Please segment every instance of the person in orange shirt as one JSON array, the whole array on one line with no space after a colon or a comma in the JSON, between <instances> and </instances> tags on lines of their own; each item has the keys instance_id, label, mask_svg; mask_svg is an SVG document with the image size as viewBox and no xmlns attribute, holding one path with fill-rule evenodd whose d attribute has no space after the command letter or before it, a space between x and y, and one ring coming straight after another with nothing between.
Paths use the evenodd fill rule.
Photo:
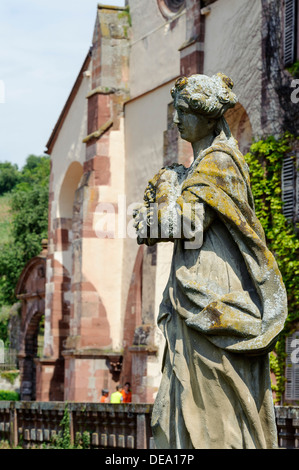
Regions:
<instances>
[{"instance_id":1,"label":"person in orange shirt","mask_svg":"<svg viewBox=\"0 0 299 470\"><path fill-rule=\"evenodd\" d=\"M130 383L128 382L126 382L121 392L123 396L123 403L131 403L132 399L132 393L130 389Z\"/></svg>"},{"instance_id":2,"label":"person in orange shirt","mask_svg":"<svg viewBox=\"0 0 299 470\"><path fill-rule=\"evenodd\" d=\"M103 389L102 391L102 395L100 399L100 403L108 403L108 399L109 391L107 389Z\"/></svg>"}]
</instances>

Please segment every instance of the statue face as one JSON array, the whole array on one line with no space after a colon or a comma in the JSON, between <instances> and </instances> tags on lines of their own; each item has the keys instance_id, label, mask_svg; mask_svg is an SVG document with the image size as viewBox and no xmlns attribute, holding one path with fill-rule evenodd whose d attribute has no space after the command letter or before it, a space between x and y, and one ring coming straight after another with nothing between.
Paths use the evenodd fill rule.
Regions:
<instances>
[{"instance_id":1,"label":"statue face","mask_svg":"<svg viewBox=\"0 0 299 470\"><path fill-rule=\"evenodd\" d=\"M187 102L183 98L177 97L174 102L175 110L173 121L177 125L182 138L183 139L192 143L199 141L211 133L211 130L215 123L211 126L211 122L206 116L194 113L190 108Z\"/></svg>"}]
</instances>

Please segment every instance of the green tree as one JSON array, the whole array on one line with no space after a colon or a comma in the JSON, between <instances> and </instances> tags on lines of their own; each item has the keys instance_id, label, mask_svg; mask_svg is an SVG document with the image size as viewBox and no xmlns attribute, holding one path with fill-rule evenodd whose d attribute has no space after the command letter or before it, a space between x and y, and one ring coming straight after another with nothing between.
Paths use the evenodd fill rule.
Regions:
<instances>
[{"instance_id":1,"label":"green tree","mask_svg":"<svg viewBox=\"0 0 299 470\"><path fill-rule=\"evenodd\" d=\"M50 172L50 157L46 156L41 156L29 155L26 160L26 163L22 169L21 174L21 178L20 183L17 187L18 190L24 190L29 189L33 185L48 187L49 178Z\"/></svg>"},{"instance_id":2,"label":"green tree","mask_svg":"<svg viewBox=\"0 0 299 470\"><path fill-rule=\"evenodd\" d=\"M12 211L13 215L12 230L12 234L23 254L24 262L26 262L41 251L41 242L42 238L47 238L48 220L48 187L35 184L31 189L23 190L19 190L14 193L12 199Z\"/></svg>"},{"instance_id":3,"label":"green tree","mask_svg":"<svg viewBox=\"0 0 299 470\"><path fill-rule=\"evenodd\" d=\"M16 164L12 164L9 162L4 162L0 163L0 195L1 195L12 190L21 180L21 173L19 172L18 167Z\"/></svg>"},{"instance_id":4,"label":"green tree","mask_svg":"<svg viewBox=\"0 0 299 470\"><path fill-rule=\"evenodd\" d=\"M40 253L41 249L41 239L47 238L48 222L48 189L50 169L50 159L46 156L37 157L39 156L30 155L27 159L25 165L20 173L19 183L13 188L11 200L12 224L11 230L12 240L8 243L0 245L0 305L12 305L15 300L15 296L14 291L20 275L26 263L33 257Z\"/></svg>"},{"instance_id":5,"label":"green tree","mask_svg":"<svg viewBox=\"0 0 299 470\"><path fill-rule=\"evenodd\" d=\"M9 325L9 307L2 306L4 307L0 307L0 338L4 343L5 347L9 344L8 323Z\"/></svg>"}]
</instances>

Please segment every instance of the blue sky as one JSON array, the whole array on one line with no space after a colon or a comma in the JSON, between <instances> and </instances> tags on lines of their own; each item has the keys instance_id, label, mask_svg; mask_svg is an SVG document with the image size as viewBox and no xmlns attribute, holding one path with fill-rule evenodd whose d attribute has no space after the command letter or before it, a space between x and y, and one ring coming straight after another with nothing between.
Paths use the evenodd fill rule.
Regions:
<instances>
[{"instance_id":1,"label":"blue sky","mask_svg":"<svg viewBox=\"0 0 299 470\"><path fill-rule=\"evenodd\" d=\"M21 168L29 154L43 155L48 140L90 47L98 3L124 6L125 0L104 0L100 2L93 0L1 0L0 5L0 162L9 161L16 164Z\"/></svg>"}]
</instances>

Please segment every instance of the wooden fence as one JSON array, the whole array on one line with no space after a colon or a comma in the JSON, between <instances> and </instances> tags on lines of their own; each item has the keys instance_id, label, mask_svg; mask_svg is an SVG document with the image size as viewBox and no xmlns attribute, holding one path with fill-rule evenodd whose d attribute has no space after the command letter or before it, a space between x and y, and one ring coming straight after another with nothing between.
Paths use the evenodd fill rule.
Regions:
<instances>
[{"instance_id":1,"label":"wooden fence","mask_svg":"<svg viewBox=\"0 0 299 470\"><path fill-rule=\"evenodd\" d=\"M53 402L10 402L0 401L0 440L9 442L11 447L34 448L51 448L57 436L63 431L62 422L63 418L67 415L69 424L68 432L71 445L82 445L82 442L88 443L88 448L117 449L154 449L154 445L150 425L152 405L148 404L121 404L75 403ZM276 406L275 410L277 424L279 448L299 449L299 407L291 407ZM84 436L89 438L84 440Z\"/></svg>"}]
</instances>

